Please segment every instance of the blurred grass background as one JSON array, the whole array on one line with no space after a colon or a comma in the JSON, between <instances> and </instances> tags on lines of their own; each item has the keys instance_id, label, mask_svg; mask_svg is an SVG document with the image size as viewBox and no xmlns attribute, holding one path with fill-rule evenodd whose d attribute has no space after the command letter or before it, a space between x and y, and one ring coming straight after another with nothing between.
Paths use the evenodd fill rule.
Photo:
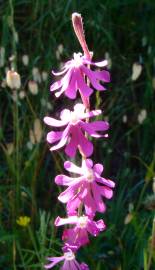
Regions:
<instances>
[{"instance_id":1,"label":"blurred grass background","mask_svg":"<svg viewBox=\"0 0 155 270\"><path fill-rule=\"evenodd\" d=\"M155 156L154 152L155 124L155 108L154 104L155 86L155 0L91 0L85 1L53 0L6 0L0 2L0 161L0 269L4 270L19 269L44 269L45 257L61 254L61 230L56 231L53 225L53 220L58 214L64 216L64 206L57 202L57 196L60 191L54 183L54 176L63 171L63 152L57 153L50 153L45 139L46 133L42 120L45 115L49 114L56 117L64 105L72 107L73 103L65 98L57 100L49 93L49 86L54 79L51 75L51 69L57 70L65 60L72 57L72 53L82 51L73 32L71 21L71 14L76 11L82 14L84 21L86 37L89 49L94 52L94 60L109 59L112 80L106 93L95 94L91 99L92 108L103 108L105 119L109 119L111 127L109 139L105 141L99 140L95 142L95 152L93 158L96 162L103 162L105 166L105 175L116 181L115 197L108 204L108 211L102 216L107 224L107 230L95 239L91 239L91 245L82 249L79 254L79 259L87 262L92 270L146 270L155 269L155 220L153 225L155 206ZM14 66L21 77L21 88L17 91L9 89L6 84L6 71ZM24 216L31 218L23 221Z\"/></svg>"}]
</instances>

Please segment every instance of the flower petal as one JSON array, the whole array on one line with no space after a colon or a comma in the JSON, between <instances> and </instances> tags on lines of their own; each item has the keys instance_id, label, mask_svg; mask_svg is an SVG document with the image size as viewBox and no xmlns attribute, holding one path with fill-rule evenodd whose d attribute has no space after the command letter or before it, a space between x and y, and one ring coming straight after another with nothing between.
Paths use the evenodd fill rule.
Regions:
<instances>
[{"instance_id":1,"label":"flower petal","mask_svg":"<svg viewBox=\"0 0 155 270\"><path fill-rule=\"evenodd\" d=\"M104 70L102 71L95 71L95 75L97 79L101 80L108 83L109 81L110 83L110 73L108 71Z\"/></svg>"},{"instance_id":2,"label":"flower petal","mask_svg":"<svg viewBox=\"0 0 155 270\"><path fill-rule=\"evenodd\" d=\"M56 219L54 224L56 225L54 226L59 226L69 224L76 224L78 220L78 217L76 216L70 216L67 218L62 218L58 216Z\"/></svg>"},{"instance_id":3,"label":"flower petal","mask_svg":"<svg viewBox=\"0 0 155 270\"><path fill-rule=\"evenodd\" d=\"M102 231L106 229L106 226L103 220L101 219L102 220L98 220L96 223L99 230Z\"/></svg>"},{"instance_id":4,"label":"flower petal","mask_svg":"<svg viewBox=\"0 0 155 270\"><path fill-rule=\"evenodd\" d=\"M74 197L74 196L77 192L80 185L80 183L77 183L77 184L70 186L63 192L58 196L58 198L62 203L66 203Z\"/></svg>"},{"instance_id":5,"label":"flower petal","mask_svg":"<svg viewBox=\"0 0 155 270\"><path fill-rule=\"evenodd\" d=\"M85 159L87 160L83 160L82 163L82 171L84 175L86 174L87 170L92 168L93 164L93 161L90 159Z\"/></svg>"},{"instance_id":6,"label":"flower petal","mask_svg":"<svg viewBox=\"0 0 155 270\"><path fill-rule=\"evenodd\" d=\"M68 139L70 127L70 125L68 125L62 133L61 139L59 143L51 147L50 150L53 151L58 149L64 146L66 143Z\"/></svg>"},{"instance_id":7,"label":"flower petal","mask_svg":"<svg viewBox=\"0 0 155 270\"><path fill-rule=\"evenodd\" d=\"M76 213L76 211L75 211L79 206L81 202L81 200L78 196L77 193L71 200L67 202L67 211L68 215L75 215Z\"/></svg>"},{"instance_id":8,"label":"flower petal","mask_svg":"<svg viewBox=\"0 0 155 270\"><path fill-rule=\"evenodd\" d=\"M111 199L113 195L113 190L111 188L104 186L100 187L102 186L99 186L100 192L102 195L103 196L108 199Z\"/></svg>"},{"instance_id":9,"label":"flower petal","mask_svg":"<svg viewBox=\"0 0 155 270\"><path fill-rule=\"evenodd\" d=\"M99 67L104 67L108 65L108 61L106 60L105 60L98 62L94 62L86 59L85 58L83 62L86 64L93 65Z\"/></svg>"},{"instance_id":10,"label":"flower petal","mask_svg":"<svg viewBox=\"0 0 155 270\"><path fill-rule=\"evenodd\" d=\"M64 260L64 256L60 256L62 257L56 257L48 258L49 261L51 261L53 262L47 265L44 265L45 269L49 269L53 267L58 263L63 260Z\"/></svg>"},{"instance_id":11,"label":"flower petal","mask_svg":"<svg viewBox=\"0 0 155 270\"><path fill-rule=\"evenodd\" d=\"M103 171L104 168L102 164L96 163L98 164L95 164L93 168L95 172L99 175L101 175Z\"/></svg>"},{"instance_id":12,"label":"flower petal","mask_svg":"<svg viewBox=\"0 0 155 270\"><path fill-rule=\"evenodd\" d=\"M66 143L68 138L67 137L63 137L58 144L55 145L50 148L50 151L54 151L59 149L63 147Z\"/></svg>"},{"instance_id":13,"label":"flower petal","mask_svg":"<svg viewBox=\"0 0 155 270\"><path fill-rule=\"evenodd\" d=\"M64 166L64 167L67 171L72 172L78 174L82 174L81 169L81 168L77 166L73 163L69 161L65 161Z\"/></svg>"},{"instance_id":14,"label":"flower petal","mask_svg":"<svg viewBox=\"0 0 155 270\"><path fill-rule=\"evenodd\" d=\"M43 121L44 121L47 125L52 126L58 127L65 126L68 122L67 118L66 121L63 121L55 119L51 117L44 117Z\"/></svg>"},{"instance_id":15,"label":"flower petal","mask_svg":"<svg viewBox=\"0 0 155 270\"><path fill-rule=\"evenodd\" d=\"M67 175L60 174L62 175L57 175L55 178L55 182L57 185L70 186L71 184L72 182L73 184L74 178L66 176Z\"/></svg>"},{"instance_id":16,"label":"flower petal","mask_svg":"<svg viewBox=\"0 0 155 270\"><path fill-rule=\"evenodd\" d=\"M85 108L84 104L80 103L78 103L74 106L74 110L76 114L80 116L83 115L85 111L86 108ZM80 117L80 118L81 118L82 117Z\"/></svg>"},{"instance_id":17,"label":"flower petal","mask_svg":"<svg viewBox=\"0 0 155 270\"><path fill-rule=\"evenodd\" d=\"M63 132L62 131L58 131L54 132L56 131L52 131L48 133L47 136L47 140L49 143L53 143L61 139Z\"/></svg>"},{"instance_id":18,"label":"flower petal","mask_svg":"<svg viewBox=\"0 0 155 270\"><path fill-rule=\"evenodd\" d=\"M109 129L109 123L106 121L96 121L88 124L92 125L91 126L91 128L92 128L96 131L105 131Z\"/></svg>"},{"instance_id":19,"label":"flower petal","mask_svg":"<svg viewBox=\"0 0 155 270\"><path fill-rule=\"evenodd\" d=\"M55 76L60 76L64 74L68 69L69 68L63 68L63 70L59 72L56 72L52 71L52 74Z\"/></svg>"},{"instance_id":20,"label":"flower petal","mask_svg":"<svg viewBox=\"0 0 155 270\"><path fill-rule=\"evenodd\" d=\"M72 75L72 70L69 70L66 74L62 80L63 82L61 90L56 93L55 94L56 97L58 97L68 88L70 81L70 79Z\"/></svg>"},{"instance_id":21,"label":"flower petal","mask_svg":"<svg viewBox=\"0 0 155 270\"><path fill-rule=\"evenodd\" d=\"M95 133L94 126L90 125L93 123L89 123L81 121L80 121L79 125L81 126L84 131L85 131L90 135L94 137L98 138L102 137L102 135L97 133L96 131Z\"/></svg>"},{"instance_id":22,"label":"flower petal","mask_svg":"<svg viewBox=\"0 0 155 270\"><path fill-rule=\"evenodd\" d=\"M62 87L63 83L63 79L62 79L58 81L53 83L50 87L50 91L52 92L56 90L57 90Z\"/></svg>"},{"instance_id":23,"label":"flower petal","mask_svg":"<svg viewBox=\"0 0 155 270\"><path fill-rule=\"evenodd\" d=\"M85 137L80 129L78 129L78 134L77 132L78 139L78 143L80 148L86 157L88 157L92 155L93 151L93 144Z\"/></svg>"},{"instance_id":24,"label":"flower petal","mask_svg":"<svg viewBox=\"0 0 155 270\"><path fill-rule=\"evenodd\" d=\"M72 74L70 82L68 86L65 91L65 95L71 99L75 99L77 94L77 86L76 79L77 81L76 71L72 72Z\"/></svg>"},{"instance_id":25,"label":"flower petal","mask_svg":"<svg viewBox=\"0 0 155 270\"><path fill-rule=\"evenodd\" d=\"M73 157L76 155L76 152L78 144L78 136L77 138L78 130L78 126L71 126L70 133L71 135L70 140L66 147L65 148L65 152L68 156Z\"/></svg>"},{"instance_id":26,"label":"flower petal","mask_svg":"<svg viewBox=\"0 0 155 270\"><path fill-rule=\"evenodd\" d=\"M84 113L84 117L81 117L81 119L89 118L92 117L100 115L102 112L101 110L92 110L92 111Z\"/></svg>"},{"instance_id":27,"label":"flower petal","mask_svg":"<svg viewBox=\"0 0 155 270\"><path fill-rule=\"evenodd\" d=\"M96 211L96 205L94 200L93 197L92 197L90 192L88 192L86 196L85 196L83 200L85 208L86 214L89 216L93 217L95 215Z\"/></svg>"},{"instance_id":28,"label":"flower petal","mask_svg":"<svg viewBox=\"0 0 155 270\"><path fill-rule=\"evenodd\" d=\"M108 179L106 179L102 177L100 177L99 174L97 178L96 176L96 180L97 182L107 186L111 188L114 188L115 187L115 183L112 181Z\"/></svg>"},{"instance_id":29,"label":"flower petal","mask_svg":"<svg viewBox=\"0 0 155 270\"><path fill-rule=\"evenodd\" d=\"M62 121L66 121L70 119L71 115L71 114L70 110L66 109L65 109L61 111L60 116L60 117Z\"/></svg>"},{"instance_id":30,"label":"flower petal","mask_svg":"<svg viewBox=\"0 0 155 270\"><path fill-rule=\"evenodd\" d=\"M97 184L93 182L92 185L92 189L93 197L95 201L97 209L97 211L101 212L105 212L106 208L106 207L102 199L100 189L99 189Z\"/></svg>"},{"instance_id":31,"label":"flower petal","mask_svg":"<svg viewBox=\"0 0 155 270\"><path fill-rule=\"evenodd\" d=\"M77 74L77 86L82 94L84 95L82 96L88 97L93 93L93 89L92 89L85 83L84 79L80 73L79 71Z\"/></svg>"},{"instance_id":32,"label":"flower petal","mask_svg":"<svg viewBox=\"0 0 155 270\"><path fill-rule=\"evenodd\" d=\"M105 87L102 85L100 83L96 76L96 72L95 71L91 71L91 70L84 66L81 67L83 68L81 68L84 73L85 73L88 78L89 78L90 82L94 88L100 91L105 90Z\"/></svg>"}]
</instances>

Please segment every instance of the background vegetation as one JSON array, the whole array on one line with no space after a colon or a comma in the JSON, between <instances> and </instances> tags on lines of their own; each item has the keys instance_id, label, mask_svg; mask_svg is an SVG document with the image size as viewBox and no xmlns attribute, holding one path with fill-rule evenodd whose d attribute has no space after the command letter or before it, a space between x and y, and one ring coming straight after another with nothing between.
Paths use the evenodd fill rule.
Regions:
<instances>
[{"instance_id":1,"label":"background vegetation","mask_svg":"<svg viewBox=\"0 0 155 270\"><path fill-rule=\"evenodd\" d=\"M103 108L105 118L109 120L111 127L109 139L105 141L100 140L95 143L95 153L92 159L105 164L105 175L116 181L115 197L108 204L108 210L103 217L107 225L107 230L95 239L91 239L91 245L82 249L78 258L88 263L91 270L143 270L155 269L155 221L153 229L153 223L155 204L155 183L154 179L155 161L154 149L155 127L155 108L154 104L155 82L155 0L90 0L86 1L66 0L6 0L0 2L0 161L0 269L4 270L19 269L43 269L46 256L59 255L61 251L61 230L56 231L53 225L53 221L56 216L64 213L63 205L57 202L57 196L60 191L54 183L54 176L63 170L63 153L50 153L45 138L45 127L42 121L43 117L48 114L55 116L64 105L72 107L73 103L64 98L57 101L49 92L49 87L54 78L51 75L51 69L57 70L66 59L71 58L73 53L81 50L73 32L71 21L71 15L74 11L81 13L84 19L86 37L89 49L94 51L94 59L98 60L109 57L112 80L107 92L103 94L94 94L91 101L92 107ZM6 71L14 66L21 76L22 86L18 91L12 90L6 85ZM28 217L23 220L24 215Z\"/></svg>"}]
</instances>

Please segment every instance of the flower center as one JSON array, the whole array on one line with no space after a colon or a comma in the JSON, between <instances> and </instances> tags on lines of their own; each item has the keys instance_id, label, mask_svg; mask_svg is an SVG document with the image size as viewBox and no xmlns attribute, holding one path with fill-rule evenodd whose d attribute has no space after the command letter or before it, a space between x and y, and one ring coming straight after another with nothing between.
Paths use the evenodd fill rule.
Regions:
<instances>
[{"instance_id":1,"label":"flower center","mask_svg":"<svg viewBox=\"0 0 155 270\"><path fill-rule=\"evenodd\" d=\"M75 111L71 111L71 123L74 125L78 122L80 118L79 117Z\"/></svg>"},{"instance_id":2,"label":"flower center","mask_svg":"<svg viewBox=\"0 0 155 270\"><path fill-rule=\"evenodd\" d=\"M94 174L92 169L87 169L86 173L85 171L85 176L88 182L93 182L94 180Z\"/></svg>"},{"instance_id":3,"label":"flower center","mask_svg":"<svg viewBox=\"0 0 155 270\"><path fill-rule=\"evenodd\" d=\"M82 54L80 53L74 53L73 57L74 55L74 60L73 60L75 68L76 67L80 67L82 65L82 61L81 58Z\"/></svg>"},{"instance_id":4,"label":"flower center","mask_svg":"<svg viewBox=\"0 0 155 270\"><path fill-rule=\"evenodd\" d=\"M70 250L70 251L64 253L65 260L70 261L75 259L75 257L74 253Z\"/></svg>"},{"instance_id":5,"label":"flower center","mask_svg":"<svg viewBox=\"0 0 155 270\"><path fill-rule=\"evenodd\" d=\"M87 216L82 216L78 218L78 227L81 228L85 228L87 226L88 218Z\"/></svg>"}]
</instances>

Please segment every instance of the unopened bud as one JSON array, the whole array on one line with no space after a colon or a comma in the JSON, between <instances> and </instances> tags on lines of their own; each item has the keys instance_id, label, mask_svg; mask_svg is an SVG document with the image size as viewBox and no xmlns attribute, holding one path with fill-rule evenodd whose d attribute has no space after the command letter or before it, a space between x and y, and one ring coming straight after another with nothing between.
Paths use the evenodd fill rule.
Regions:
<instances>
[{"instance_id":1,"label":"unopened bud","mask_svg":"<svg viewBox=\"0 0 155 270\"><path fill-rule=\"evenodd\" d=\"M20 75L16 72L12 70L8 70L7 73L6 78L6 82L9 88L10 87L12 89L19 89L21 86L21 80Z\"/></svg>"},{"instance_id":2,"label":"unopened bud","mask_svg":"<svg viewBox=\"0 0 155 270\"><path fill-rule=\"evenodd\" d=\"M31 94L36 95L38 94L38 84L34 81L29 81L28 84L29 92L30 90Z\"/></svg>"},{"instance_id":3,"label":"unopened bud","mask_svg":"<svg viewBox=\"0 0 155 270\"><path fill-rule=\"evenodd\" d=\"M84 52L85 56L89 59L91 58L91 56L86 42L84 32L82 18L81 14L77 13L73 13L72 16L72 22L75 33Z\"/></svg>"}]
</instances>

